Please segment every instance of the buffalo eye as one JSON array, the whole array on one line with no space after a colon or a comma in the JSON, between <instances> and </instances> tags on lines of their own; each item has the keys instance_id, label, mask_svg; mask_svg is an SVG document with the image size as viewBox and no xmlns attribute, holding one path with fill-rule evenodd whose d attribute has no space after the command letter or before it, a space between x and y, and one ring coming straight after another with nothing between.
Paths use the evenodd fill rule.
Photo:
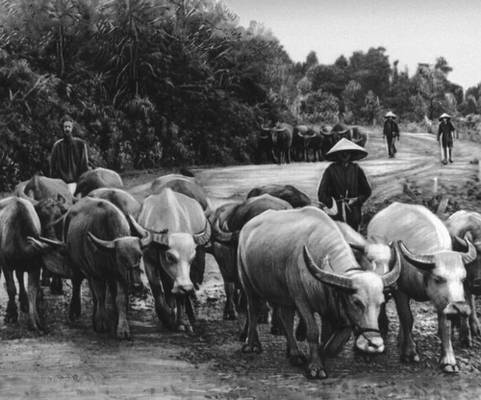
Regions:
<instances>
[{"instance_id":1,"label":"buffalo eye","mask_svg":"<svg viewBox=\"0 0 481 400\"><path fill-rule=\"evenodd\" d=\"M170 253L166 253L165 257L167 262L170 264L173 264L177 262L177 258L172 254Z\"/></svg>"},{"instance_id":2,"label":"buffalo eye","mask_svg":"<svg viewBox=\"0 0 481 400\"><path fill-rule=\"evenodd\" d=\"M358 298L354 298L353 300L353 304L359 309L362 310L364 309L364 305L362 301Z\"/></svg>"},{"instance_id":3,"label":"buffalo eye","mask_svg":"<svg viewBox=\"0 0 481 400\"><path fill-rule=\"evenodd\" d=\"M446 279L440 276L434 276L433 279L435 283L439 285L442 284L446 283Z\"/></svg>"}]
</instances>

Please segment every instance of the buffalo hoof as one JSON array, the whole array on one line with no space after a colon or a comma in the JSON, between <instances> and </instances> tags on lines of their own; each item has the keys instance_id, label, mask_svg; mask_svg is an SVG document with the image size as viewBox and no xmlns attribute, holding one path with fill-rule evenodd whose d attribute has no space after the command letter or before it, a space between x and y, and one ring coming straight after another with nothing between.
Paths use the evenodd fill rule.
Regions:
<instances>
[{"instance_id":1,"label":"buffalo hoof","mask_svg":"<svg viewBox=\"0 0 481 400\"><path fill-rule=\"evenodd\" d=\"M191 325L187 323L179 323L176 328L177 333L178 332L189 333L189 334L193 333L193 329Z\"/></svg>"},{"instance_id":2,"label":"buffalo hoof","mask_svg":"<svg viewBox=\"0 0 481 400\"><path fill-rule=\"evenodd\" d=\"M458 373L460 369L459 368L457 364L441 364L440 367L443 372L448 373Z\"/></svg>"},{"instance_id":3,"label":"buffalo hoof","mask_svg":"<svg viewBox=\"0 0 481 400\"><path fill-rule=\"evenodd\" d=\"M322 367L311 365L309 365L306 370L306 377L309 379L325 379L328 377L326 371Z\"/></svg>"},{"instance_id":4,"label":"buffalo hoof","mask_svg":"<svg viewBox=\"0 0 481 400\"><path fill-rule=\"evenodd\" d=\"M304 355L300 354L294 354L289 356L288 355L289 362L291 365L296 366L301 366L305 365L306 361L307 361Z\"/></svg>"},{"instance_id":5,"label":"buffalo hoof","mask_svg":"<svg viewBox=\"0 0 481 400\"><path fill-rule=\"evenodd\" d=\"M405 354L401 355L401 361L405 363L416 363L420 362L420 358L418 354L416 353L413 353L409 354Z\"/></svg>"},{"instance_id":6,"label":"buffalo hoof","mask_svg":"<svg viewBox=\"0 0 481 400\"><path fill-rule=\"evenodd\" d=\"M119 324L119 325L117 328L116 337L121 340L130 340L131 338L130 329L127 323L123 324Z\"/></svg>"},{"instance_id":7,"label":"buffalo hoof","mask_svg":"<svg viewBox=\"0 0 481 400\"><path fill-rule=\"evenodd\" d=\"M262 348L260 344L261 343L255 343L253 344L245 344L242 348L242 352L245 353L252 353L259 354L262 352Z\"/></svg>"}]
</instances>

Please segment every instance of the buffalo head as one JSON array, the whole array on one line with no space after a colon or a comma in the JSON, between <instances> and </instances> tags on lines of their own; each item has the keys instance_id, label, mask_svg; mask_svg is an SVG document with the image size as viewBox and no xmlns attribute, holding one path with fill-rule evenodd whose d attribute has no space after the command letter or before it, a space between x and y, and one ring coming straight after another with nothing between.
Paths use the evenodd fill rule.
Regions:
<instances>
[{"instance_id":1,"label":"buffalo head","mask_svg":"<svg viewBox=\"0 0 481 400\"><path fill-rule=\"evenodd\" d=\"M465 297L463 283L466 277L466 271L465 264L470 264L476 259L476 250L473 244L465 237L466 245L468 249L466 253L461 253L449 250L444 250L428 255L412 253L401 241L399 245L401 252L406 260L420 271L424 273L424 284L426 288L426 292L438 311L443 313L448 316L457 314L466 315L470 315L470 308L465 301Z\"/></svg>"},{"instance_id":2,"label":"buffalo head","mask_svg":"<svg viewBox=\"0 0 481 400\"><path fill-rule=\"evenodd\" d=\"M385 302L384 289L394 284L400 276L401 268L400 258L398 250L394 247L395 256L392 270L381 276L371 271L365 271L357 267L343 275L333 272L328 256L323 259L322 266L318 266L311 256L308 249L304 245L304 258L307 268L315 279L334 288L341 293L342 303L338 305L340 314L344 315L345 324L351 328L356 336L355 345L358 350L367 353L380 353L384 351L385 346L378 327L378 318L381 306Z\"/></svg>"}]
</instances>

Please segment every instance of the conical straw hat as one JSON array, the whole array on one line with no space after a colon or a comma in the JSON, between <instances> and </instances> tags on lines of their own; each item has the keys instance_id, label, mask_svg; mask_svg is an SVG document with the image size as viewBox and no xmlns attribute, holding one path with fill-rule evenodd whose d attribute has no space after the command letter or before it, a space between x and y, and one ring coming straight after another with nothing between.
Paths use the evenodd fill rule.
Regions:
<instances>
[{"instance_id":1,"label":"conical straw hat","mask_svg":"<svg viewBox=\"0 0 481 400\"><path fill-rule=\"evenodd\" d=\"M359 160L366 157L368 153L365 149L349 140L344 138L339 141L330 149L325 158L328 160L333 161L337 160L337 157L340 152L351 152L351 161Z\"/></svg>"}]
</instances>

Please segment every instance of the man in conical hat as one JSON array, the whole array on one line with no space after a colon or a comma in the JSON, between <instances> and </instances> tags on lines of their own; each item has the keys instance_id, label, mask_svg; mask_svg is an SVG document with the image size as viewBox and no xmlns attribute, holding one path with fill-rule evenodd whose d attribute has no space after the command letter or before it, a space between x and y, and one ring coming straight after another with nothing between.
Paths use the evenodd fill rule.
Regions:
<instances>
[{"instance_id":1,"label":"man in conical hat","mask_svg":"<svg viewBox=\"0 0 481 400\"><path fill-rule=\"evenodd\" d=\"M358 231L362 216L361 209L362 205L371 194L371 188L363 171L359 165L353 162L365 158L368 154L366 150L347 139L343 138L332 147L325 157L328 161L335 161L328 166L323 175L318 188L318 200L330 208L333 206L331 198L335 198L339 212L333 219L344 221L356 230Z\"/></svg>"},{"instance_id":2,"label":"man in conical hat","mask_svg":"<svg viewBox=\"0 0 481 400\"><path fill-rule=\"evenodd\" d=\"M455 129L451 121L451 117L448 113L443 113L439 118L440 123L439 125L437 139L441 146L442 160L441 159L442 164L446 165L448 161L451 163L453 162L452 157L452 151L453 143L454 139Z\"/></svg>"},{"instance_id":3,"label":"man in conical hat","mask_svg":"<svg viewBox=\"0 0 481 400\"><path fill-rule=\"evenodd\" d=\"M385 114L385 119L383 131L383 138L387 140L387 144L388 154L389 158L393 158L397 151L395 145L395 139L397 136L398 142L400 137L399 134L399 128L395 120L397 116L391 111Z\"/></svg>"}]
</instances>

